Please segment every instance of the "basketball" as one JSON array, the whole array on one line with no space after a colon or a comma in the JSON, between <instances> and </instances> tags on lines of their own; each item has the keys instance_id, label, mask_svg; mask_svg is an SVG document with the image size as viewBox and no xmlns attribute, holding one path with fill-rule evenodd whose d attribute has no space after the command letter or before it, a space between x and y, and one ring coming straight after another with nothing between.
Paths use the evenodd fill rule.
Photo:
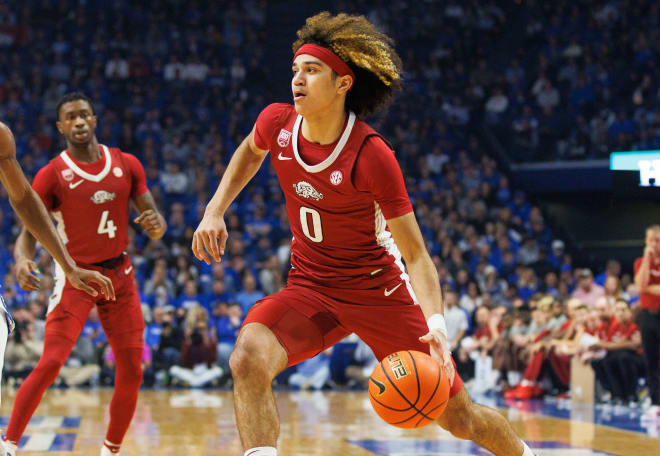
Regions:
<instances>
[{"instance_id":1,"label":"basketball","mask_svg":"<svg viewBox=\"0 0 660 456\"><path fill-rule=\"evenodd\" d=\"M369 380L369 396L373 407L377 414L389 424L402 428L419 428L427 425L439 417L443 413L449 398L450 383L439 363L427 354L417 351L400 351L387 356L375 368Z\"/></svg>"}]
</instances>

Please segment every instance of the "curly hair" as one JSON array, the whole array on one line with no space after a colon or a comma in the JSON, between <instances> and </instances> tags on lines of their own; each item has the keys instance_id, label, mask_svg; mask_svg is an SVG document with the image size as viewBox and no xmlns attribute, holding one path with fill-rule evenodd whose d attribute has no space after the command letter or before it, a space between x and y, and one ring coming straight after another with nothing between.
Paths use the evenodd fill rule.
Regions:
<instances>
[{"instance_id":1,"label":"curly hair","mask_svg":"<svg viewBox=\"0 0 660 456\"><path fill-rule=\"evenodd\" d=\"M355 73L356 79L346 98L346 108L361 116L372 114L386 107L392 99L395 92L401 88L402 61L393 47L393 39L378 31L364 16L350 15L343 13L334 16L325 11L307 19L305 24L297 33L298 38L292 45L294 55L303 44L311 43L328 48L340 57Z\"/></svg>"}]
</instances>

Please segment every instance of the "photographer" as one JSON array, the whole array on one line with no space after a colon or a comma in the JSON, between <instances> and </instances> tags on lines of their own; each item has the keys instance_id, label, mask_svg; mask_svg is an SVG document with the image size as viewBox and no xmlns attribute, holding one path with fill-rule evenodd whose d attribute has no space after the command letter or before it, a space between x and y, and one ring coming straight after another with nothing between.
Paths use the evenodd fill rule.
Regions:
<instances>
[{"instance_id":1,"label":"photographer","mask_svg":"<svg viewBox=\"0 0 660 456\"><path fill-rule=\"evenodd\" d=\"M217 353L217 338L214 329L210 330L208 324L208 316L205 310L199 306L195 306L189 311L194 318L189 319L181 352L181 364L170 367L170 375L174 378L193 387L201 387L221 377L223 370L215 364Z\"/></svg>"},{"instance_id":2,"label":"photographer","mask_svg":"<svg viewBox=\"0 0 660 456\"><path fill-rule=\"evenodd\" d=\"M34 323L29 320L17 321L15 329L9 337L5 354L5 364L4 368L8 378L13 378L24 379L33 370L40 358L44 348L43 341L39 341L36 336L36 329Z\"/></svg>"}]
</instances>

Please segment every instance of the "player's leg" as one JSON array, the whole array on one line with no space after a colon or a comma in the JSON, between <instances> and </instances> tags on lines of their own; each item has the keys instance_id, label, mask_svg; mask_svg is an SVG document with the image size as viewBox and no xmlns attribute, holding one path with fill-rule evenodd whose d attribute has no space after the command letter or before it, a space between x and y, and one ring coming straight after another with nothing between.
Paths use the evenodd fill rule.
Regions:
<instances>
[{"instance_id":1,"label":"player's leg","mask_svg":"<svg viewBox=\"0 0 660 456\"><path fill-rule=\"evenodd\" d=\"M234 399L236 420L242 445L245 450L267 447L276 448L279 431L279 418L271 386L273 379L287 367L288 355L272 331L261 323L251 323L244 326L237 339L235 348L230 358L230 366L234 381Z\"/></svg>"},{"instance_id":2,"label":"player's leg","mask_svg":"<svg viewBox=\"0 0 660 456\"><path fill-rule=\"evenodd\" d=\"M92 305L92 300L87 294L72 287L66 282L60 282L64 286L58 289L56 280L56 288L50 303L46 323L44 341L44 350L38 363L22 384L17 393L8 427L5 436L5 441L9 443L10 450L19 441L29 421L40 402L46 389L53 383L57 376L61 367L68 358L87 318Z\"/></svg>"},{"instance_id":3,"label":"player's leg","mask_svg":"<svg viewBox=\"0 0 660 456\"><path fill-rule=\"evenodd\" d=\"M437 421L440 425L454 436L461 439L470 440L498 456L534 456L531 451L515 433L505 418L495 410L472 402L464 388L459 393L450 398L446 409Z\"/></svg>"},{"instance_id":4,"label":"player's leg","mask_svg":"<svg viewBox=\"0 0 660 456\"><path fill-rule=\"evenodd\" d=\"M343 304L339 320L344 326L358 334L372 349L378 361L392 353L403 349L416 350L429 353L429 346L418 339L428 332L428 327L420 307L415 305L406 287L400 287L396 293L391 295L391 305L377 305L383 302L382 291L354 293L360 300L361 305ZM497 456L532 456L533 454L515 433L504 417L492 409L473 403L464 388L460 378L457 373L455 379L450 389L448 405L438 421L440 425L459 438L468 439L491 451Z\"/></svg>"},{"instance_id":5,"label":"player's leg","mask_svg":"<svg viewBox=\"0 0 660 456\"><path fill-rule=\"evenodd\" d=\"M276 375L286 368L313 356L340 340L348 334L322 305L322 298L310 290L288 285L285 289L258 302L249 312L239 335L233 352L230 358L230 366L234 380L234 396L236 419L243 449L252 456L275 456L279 431L279 419L271 385Z\"/></svg>"},{"instance_id":6,"label":"player's leg","mask_svg":"<svg viewBox=\"0 0 660 456\"><path fill-rule=\"evenodd\" d=\"M115 268L108 276L112 278L116 293L116 301L103 301L98 305L99 319L106 333L115 358L116 369L114 390L109 409L110 420L107 431L102 454L118 454L123 439L129 427L137 405L138 395L143 376L141 361L142 356L144 321L137 291L131 273L125 274L126 267Z\"/></svg>"}]
</instances>

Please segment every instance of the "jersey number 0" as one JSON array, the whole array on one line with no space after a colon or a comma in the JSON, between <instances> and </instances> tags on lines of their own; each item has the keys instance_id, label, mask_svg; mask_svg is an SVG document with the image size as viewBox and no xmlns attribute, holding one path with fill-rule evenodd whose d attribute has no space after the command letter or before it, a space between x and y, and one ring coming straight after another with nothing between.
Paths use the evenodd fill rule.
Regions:
<instances>
[{"instance_id":1,"label":"jersey number 0","mask_svg":"<svg viewBox=\"0 0 660 456\"><path fill-rule=\"evenodd\" d=\"M317 210L303 206L300 206L300 217L301 227L303 232L307 238L316 243L319 243L323 241L323 234L320 214ZM310 231L309 221L311 218L312 231Z\"/></svg>"}]
</instances>

